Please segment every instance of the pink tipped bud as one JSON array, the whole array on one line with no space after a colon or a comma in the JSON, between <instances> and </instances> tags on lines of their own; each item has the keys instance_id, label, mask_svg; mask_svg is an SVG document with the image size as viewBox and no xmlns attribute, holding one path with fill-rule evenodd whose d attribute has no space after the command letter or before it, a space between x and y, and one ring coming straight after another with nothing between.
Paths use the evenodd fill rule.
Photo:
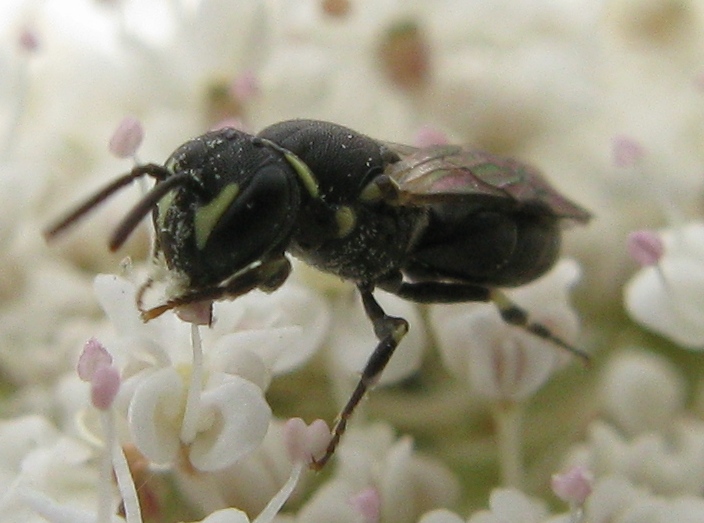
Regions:
<instances>
[{"instance_id":1,"label":"pink tipped bud","mask_svg":"<svg viewBox=\"0 0 704 523\"><path fill-rule=\"evenodd\" d=\"M98 367L95 372L91 381L91 401L94 407L100 410L106 410L110 408L119 389L121 381L119 373L115 367L111 366Z\"/></svg>"},{"instance_id":2,"label":"pink tipped bud","mask_svg":"<svg viewBox=\"0 0 704 523\"><path fill-rule=\"evenodd\" d=\"M240 131L247 132L251 134L251 131L248 127L240 118L232 117L227 117L215 123L209 130L218 130L228 128L233 128Z\"/></svg>"},{"instance_id":3,"label":"pink tipped bud","mask_svg":"<svg viewBox=\"0 0 704 523\"><path fill-rule=\"evenodd\" d=\"M176 314L182 321L198 325L210 325L212 322L212 310L213 304L212 300L207 300L189 304L176 309Z\"/></svg>"},{"instance_id":4,"label":"pink tipped bud","mask_svg":"<svg viewBox=\"0 0 704 523\"><path fill-rule=\"evenodd\" d=\"M102 367L108 367L112 365L112 357L105 347L95 338L90 338L85 344L77 364L77 372L81 380L88 382L92 381L97 370Z\"/></svg>"},{"instance_id":5,"label":"pink tipped bud","mask_svg":"<svg viewBox=\"0 0 704 523\"><path fill-rule=\"evenodd\" d=\"M251 71L246 71L234 78L230 86L231 95L236 99L242 101L248 100L256 96L259 91L259 81L255 74Z\"/></svg>"},{"instance_id":6,"label":"pink tipped bud","mask_svg":"<svg viewBox=\"0 0 704 523\"><path fill-rule=\"evenodd\" d=\"M613 148L614 162L617 167L623 168L632 167L642 159L645 153L644 149L641 144L632 138L625 136L616 136L613 140Z\"/></svg>"},{"instance_id":7,"label":"pink tipped bud","mask_svg":"<svg viewBox=\"0 0 704 523\"><path fill-rule=\"evenodd\" d=\"M562 500L574 505L581 506L592 492L593 476L585 467L580 466L576 466L563 473L553 475L551 479L551 487L554 493Z\"/></svg>"},{"instance_id":8,"label":"pink tipped bud","mask_svg":"<svg viewBox=\"0 0 704 523\"><path fill-rule=\"evenodd\" d=\"M284 426L283 433L285 443L289 457L292 462L299 462L310 463L315 457L319 457L324 453L331 436L330 430L325 422L319 419L307 426L301 418L290 418Z\"/></svg>"},{"instance_id":9,"label":"pink tipped bud","mask_svg":"<svg viewBox=\"0 0 704 523\"><path fill-rule=\"evenodd\" d=\"M119 158L132 158L143 141L144 131L141 122L136 118L132 116L126 116L118 125L109 142L109 151L115 156Z\"/></svg>"},{"instance_id":10,"label":"pink tipped bud","mask_svg":"<svg viewBox=\"0 0 704 523\"><path fill-rule=\"evenodd\" d=\"M416 134L414 140L415 145L420 148L436 145L445 145L449 143L449 140L446 134L442 131L431 126L425 125L420 128Z\"/></svg>"},{"instance_id":11,"label":"pink tipped bud","mask_svg":"<svg viewBox=\"0 0 704 523\"><path fill-rule=\"evenodd\" d=\"M372 486L361 491L350 497L349 501L353 508L360 514L361 514L365 523L376 523L380 521L381 509L381 497L378 490Z\"/></svg>"},{"instance_id":12,"label":"pink tipped bud","mask_svg":"<svg viewBox=\"0 0 704 523\"><path fill-rule=\"evenodd\" d=\"M352 8L351 1L349 0L322 0L321 5L322 10L325 15L335 18L343 18L349 15Z\"/></svg>"},{"instance_id":13,"label":"pink tipped bud","mask_svg":"<svg viewBox=\"0 0 704 523\"><path fill-rule=\"evenodd\" d=\"M694 84L695 88L701 91L704 91L704 71L699 71L694 77Z\"/></svg>"},{"instance_id":14,"label":"pink tipped bud","mask_svg":"<svg viewBox=\"0 0 704 523\"><path fill-rule=\"evenodd\" d=\"M27 52L31 53L36 51L39 47L39 38L36 31L32 29L28 28L24 28L20 33L18 38L18 42L21 49Z\"/></svg>"},{"instance_id":15,"label":"pink tipped bud","mask_svg":"<svg viewBox=\"0 0 704 523\"><path fill-rule=\"evenodd\" d=\"M412 91L429 84L431 73L431 59L430 42L424 30L414 20L401 20L389 28L387 32L382 39L378 51L379 62L382 70L388 78L395 86L407 91Z\"/></svg>"},{"instance_id":16,"label":"pink tipped bud","mask_svg":"<svg viewBox=\"0 0 704 523\"><path fill-rule=\"evenodd\" d=\"M664 252L664 247L662 239L656 232L649 230L632 231L627 238L627 248L630 255L636 262L642 266L649 266L657 264L662 257Z\"/></svg>"}]
</instances>

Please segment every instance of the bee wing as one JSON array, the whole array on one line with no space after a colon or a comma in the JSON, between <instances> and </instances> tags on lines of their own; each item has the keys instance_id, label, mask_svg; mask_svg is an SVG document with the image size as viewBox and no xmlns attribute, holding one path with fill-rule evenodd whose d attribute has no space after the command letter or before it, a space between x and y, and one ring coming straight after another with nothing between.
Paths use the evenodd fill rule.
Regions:
<instances>
[{"instance_id":1,"label":"bee wing","mask_svg":"<svg viewBox=\"0 0 704 523\"><path fill-rule=\"evenodd\" d=\"M388 148L400 157L400 161L390 164L384 173L398 186L400 204L412 206L433 203L451 203L452 199L464 200L495 199L498 203L528 206L535 204L545 206L558 217L570 219L580 222L586 222L590 216L588 212L559 193L532 167L512 159L491 154L483 151L450 145L443 145L421 148L385 143Z\"/></svg>"}]
</instances>

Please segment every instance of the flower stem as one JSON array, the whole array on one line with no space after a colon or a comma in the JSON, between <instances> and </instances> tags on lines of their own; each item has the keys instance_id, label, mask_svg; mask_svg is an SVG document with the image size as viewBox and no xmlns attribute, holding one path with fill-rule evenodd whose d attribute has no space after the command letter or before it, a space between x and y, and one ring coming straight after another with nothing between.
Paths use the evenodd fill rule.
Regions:
<instances>
[{"instance_id":1,"label":"flower stem","mask_svg":"<svg viewBox=\"0 0 704 523\"><path fill-rule=\"evenodd\" d=\"M191 328L192 348L193 352L192 367L185 408L180 437L182 442L189 445L196 437L198 419L200 411L200 398L202 390L203 372L203 359L202 346L199 328L196 324L192 323Z\"/></svg>"},{"instance_id":2,"label":"flower stem","mask_svg":"<svg viewBox=\"0 0 704 523\"><path fill-rule=\"evenodd\" d=\"M104 437L104 452L101 459L101 468L100 472L98 501L97 522L109 522L112 518L112 499L113 463L112 450L114 443L114 435L112 431L112 412L109 410L101 413L101 421Z\"/></svg>"},{"instance_id":3,"label":"flower stem","mask_svg":"<svg viewBox=\"0 0 704 523\"><path fill-rule=\"evenodd\" d=\"M296 462L293 466L291 473L287 481L279 491L269 502L259 515L255 519L252 523L270 523L281 509L290 496L298 482L303 472L306 468L305 462Z\"/></svg>"},{"instance_id":4,"label":"flower stem","mask_svg":"<svg viewBox=\"0 0 704 523\"><path fill-rule=\"evenodd\" d=\"M111 409L101 413L101 420L106 434L111 436L106 438L106 451L111 457L112 461L112 465L122 499L125 513L125 519L127 523L142 523L141 509L135 485L124 452L115 437L114 419ZM110 518L98 521L111 521L111 516Z\"/></svg>"},{"instance_id":5,"label":"flower stem","mask_svg":"<svg viewBox=\"0 0 704 523\"><path fill-rule=\"evenodd\" d=\"M584 520L584 510L581 506L574 505L570 507L570 516L569 523L582 523Z\"/></svg>"},{"instance_id":6,"label":"flower stem","mask_svg":"<svg viewBox=\"0 0 704 523\"><path fill-rule=\"evenodd\" d=\"M523 409L522 404L513 402L502 402L497 404L493 410L495 424L501 480L502 485L509 487L522 488L524 477L521 437L522 433L522 423Z\"/></svg>"}]
</instances>

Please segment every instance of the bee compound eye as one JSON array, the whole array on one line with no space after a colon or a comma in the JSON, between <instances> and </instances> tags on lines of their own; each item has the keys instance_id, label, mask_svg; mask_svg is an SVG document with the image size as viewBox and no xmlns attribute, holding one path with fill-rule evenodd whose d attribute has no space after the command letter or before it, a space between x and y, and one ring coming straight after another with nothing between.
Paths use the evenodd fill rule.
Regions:
<instances>
[{"instance_id":1,"label":"bee compound eye","mask_svg":"<svg viewBox=\"0 0 704 523\"><path fill-rule=\"evenodd\" d=\"M237 257L243 260L237 263L251 263L285 240L293 225L294 217L299 209L299 195L295 180L284 167L275 164L263 167L253 176L252 180L233 200L218 220L210 234L206 247L217 248L234 252Z\"/></svg>"}]
</instances>

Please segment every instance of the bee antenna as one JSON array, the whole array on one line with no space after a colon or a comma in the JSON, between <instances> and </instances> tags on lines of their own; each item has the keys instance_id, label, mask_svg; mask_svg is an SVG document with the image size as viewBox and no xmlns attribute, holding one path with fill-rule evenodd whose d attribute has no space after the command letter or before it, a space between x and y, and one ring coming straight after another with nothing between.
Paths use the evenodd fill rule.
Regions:
<instances>
[{"instance_id":1,"label":"bee antenna","mask_svg":"<svg viewBox=\"0 0 704 523\"><path fill-rule=\"evenodd\" d=\"M130 172L125 174L114 180L102 189L97 192L82 204L48 228L44 230L43 235L47 242L52 240L78 221L89 212L111 196L113 194L138 178L146 175L150 175L158 180L163 180L170 174L163 166L156 164L145 164L133 168Z\"/></svg>"},{"instance_id":2,"label":"bee antenna","mask_svg":"<svg viewBox=\"0 0 704 523\"><path fill-rule=\"evenodd\" d=\"M159 201L169 192L178 186L193 182L192 176L188 173L180 173L171 176L157 183L130 211L123 219L114 231L110 238L109 245L110 250L114 252L120 248L140 222L148 213L152 211Z\"/></svg>"}]
</instances>

